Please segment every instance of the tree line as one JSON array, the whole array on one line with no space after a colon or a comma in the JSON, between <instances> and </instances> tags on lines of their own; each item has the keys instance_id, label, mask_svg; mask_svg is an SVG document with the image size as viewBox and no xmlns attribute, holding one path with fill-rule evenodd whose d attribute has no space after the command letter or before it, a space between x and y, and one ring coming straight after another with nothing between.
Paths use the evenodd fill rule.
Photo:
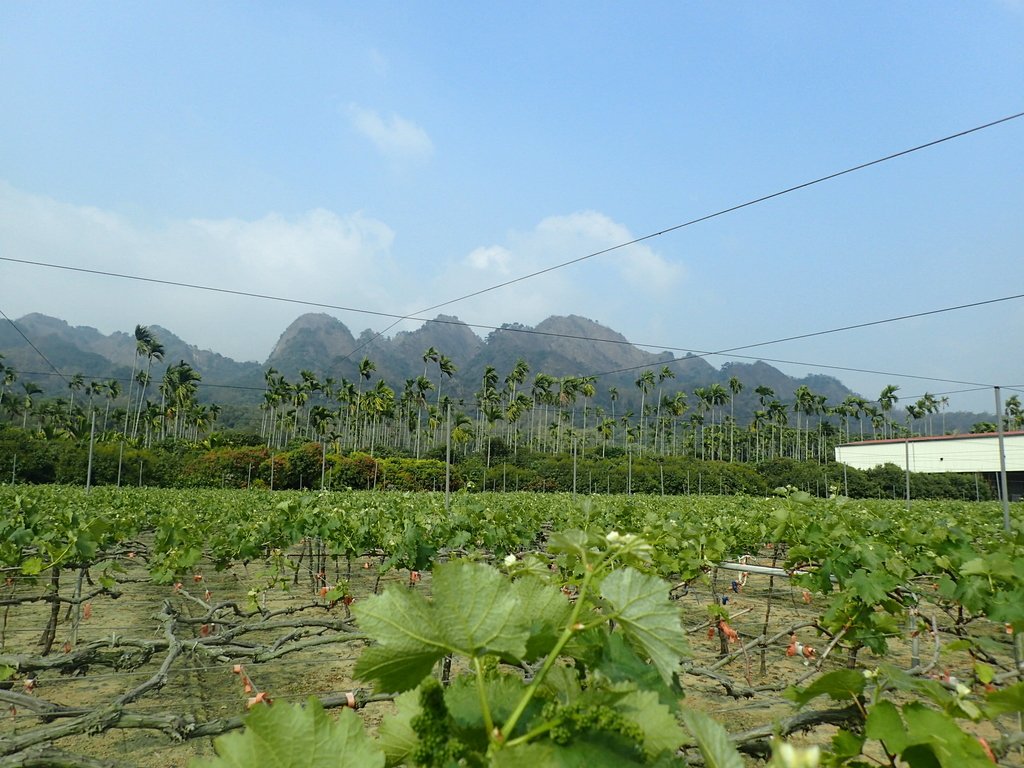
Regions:
<instances>
[{"instance_id":1,"label":"tree line","mask_svg":"<svg viewBox=\"0 0 1024 768\"><path fill-rule=\"evenodd\" d=\"M886 384L875 401L851 394L836 404L802 384L789 397L761 384L753 389L758 404L745 424L736 419L736 398L747 386L736 376L687 391L673 386L675 373L670 366L639 371L631 394L611 385L602 391L596 376L554 376L532 368L521 358L505 373L487 365L476 390L467 398L452 386L458 369L451 358L432 346L422 352L423 372L396 385L376 375L376 363L364 356L355 379L324 377L303 369L293 381L272 367L266 370L259 412L258 438L270 451L309 441L329 445L335 453L358 451L425 457L449 445L458 456L481 455L489 467L493 445L500 444L509 451L603 457L624 452L636 457L681 457L733 463L758 463L782 458L827 463L837 443L944 433L948 398L926 394L897 412L899 386ZM218 429L221 406L198 401L201 374L184 360L166 365L162 375L154 381L154 365L164 362L165 348L148 327L138 325L132 372L126 386L118 379L88 381L79 373L65 377L69 396L41 398L42 389L0 360L0 411L10 423L47 439L79 440L88 437L132 447L147 447L160 443L208 444ZM1007 399L1002 417L1006 429L1024 428L1024 415L1018 395ZM997 425L979 422L977 431L994 430Z\"/></svg>"}]
</instances>

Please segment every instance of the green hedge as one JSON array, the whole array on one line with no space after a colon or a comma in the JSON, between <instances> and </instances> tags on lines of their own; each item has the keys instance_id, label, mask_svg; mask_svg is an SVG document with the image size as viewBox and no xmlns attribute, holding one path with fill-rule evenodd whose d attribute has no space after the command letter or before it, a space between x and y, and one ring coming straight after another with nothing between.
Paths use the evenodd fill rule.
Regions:
<instances>
[{"instance_id":1,"label":"green hedge","mask_svg":"<svg viewBox=\"0 0 1024 768\"><path fill-rule=\"evenodd\" d=\"M891 465L864 471L841 465L778 459L757 464L702 461L686 457L636 457L620 451L580 456L543 454L526 451L511 452L492 441L490 466L484 453L462 457L451 469L452 489L508 491L611 493L720 494L742 493L760 495L787 484L822 497L834 490L856 498L902 498L905 492L905 476L901 468ZM116 442L96 443L93 457L92 484L128 484L179 487L272 487L276 489L321 488L334 488L442 491L445 483L445 462L436 458L416 459L392 454L376 457L356 452L346 455L325 453L320 443L297 444L288 450L271 453L264 445L246 445L247 440L231 438L212 448L197 448L178 441L140 449ZM85 484L88 461L88 440L45 439L15 427L1 426L0 431L0 482ZM994 498L993 487L973 475L912 474L911 498L985 500Z\"/></svg>"}]
</instances>

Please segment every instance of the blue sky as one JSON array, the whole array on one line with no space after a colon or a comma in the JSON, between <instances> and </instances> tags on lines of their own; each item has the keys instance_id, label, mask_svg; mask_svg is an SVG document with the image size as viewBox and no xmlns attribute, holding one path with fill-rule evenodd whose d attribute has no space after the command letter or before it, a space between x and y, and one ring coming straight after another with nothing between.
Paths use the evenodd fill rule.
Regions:
<instances>
[{"instance_id":1,"label":"blue sky","mask_svg":"<svg viewBox=\"0 0 1024 768\"><path fill-rule=\"evenodd\" d=\"M1024 1L841 3L415 3L3 3L0 13L0 256L181 281L402 315L986 122L1024 110ZM446 307L443 311L479 325L535 324L551 314L583 314L651 347L710 351L1024 293L1024 118ZM802 363L782 366L789 373L829 372L868 397L894 382L906 397L948 392L952 408L991 409L992 392L958 393L965 385L897 377L896 373L985 384L1024 385L1024 299L759 348L744 354ZM262 360L302 307L0 262L0 309L13 318L37 311L110 332L145 324L165 325L190 342L241 359ZM332 311L355 332L388 325L376 315ZM885 375L838 371L817 365L870 369Z\"/></svg>"}]
</instances>

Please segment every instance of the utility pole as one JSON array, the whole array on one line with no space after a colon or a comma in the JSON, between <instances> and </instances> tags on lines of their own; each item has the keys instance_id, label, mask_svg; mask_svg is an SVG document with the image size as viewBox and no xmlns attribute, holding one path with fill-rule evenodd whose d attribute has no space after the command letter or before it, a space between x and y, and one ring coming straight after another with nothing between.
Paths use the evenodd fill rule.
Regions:
<instances>
[{"instance_id":1,"label":"utility pole","mask_svg":"<svg viewBox=\"0 0 1024 768\"><path fill-rule=\"evenodd\" d=\"M996 413L1000 470L999 475L999 493L1002 503L1003 513L1004 531L1009 534L1011 527L1005 453L1003 418L1000 387L995 385L994 390Z\"/></svg>"},{"instance_id":2,"label":"utility pole","mask_svg":"<svg viewBox=\"0 0 1024 768\"><path fill-rule=\"evenodd\" d=\"M446 449L445 472L445 505L446 513L450 513L451 460L451 404L449 403L446 408Z\"/></svg>"},{"instance_id":3,"label":"utility pole","mask_svg":"<svg viewBox=\"0 0 1024 768\"><path fill-rule=\"evenodd\" d=\"M909 449L909 436L905 440L905 484L906 506L908 513L911 508L911 488L910 484Z\"/></svg>"}]
</instances>

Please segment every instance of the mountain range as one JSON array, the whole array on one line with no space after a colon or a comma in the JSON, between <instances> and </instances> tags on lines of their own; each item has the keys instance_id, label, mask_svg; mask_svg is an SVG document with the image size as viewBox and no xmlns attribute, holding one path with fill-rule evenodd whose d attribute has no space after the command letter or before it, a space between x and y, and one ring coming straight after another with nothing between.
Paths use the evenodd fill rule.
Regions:
<instances>
[{"instance_id":1,"label":"mountain range","mask_svg":"<svg viewBox=\"0 0 1024 768\"><path fill-rule=\"evenodd\" d=\"M436 385L439 375L437 363L424 360L425 351L431 348L450 359L458 370L442 384L445 394L471 402L488 365L496 368L500 384L521 358L531 369L521 390L527 391L538 371L553 376L597 376L594 403L609 408L612 388L617 390L616 412L638 411L641 395L635 381L646 368L655 374L655 391L688 393L691 407L694 403L693 389L718 383L726 387L733 376L744 385L733 403L737 420L744 424L759 405L755 387L770 387L780 401L792 403L794 390L803 385L835 405L853 392L832 376L816 375L794 378L766 363L727 363L718 369L697 355L677 358L670 352L649 352L636 347L621 334L590 319L572 315L550 317L534 327L509 323L481 338L455 316L441 315L415 330L384 337L366 329L357 338L342 322L324 313L302 314L284 330L264 364L238 362L212 351L200 349L160 326L148 326L164 347L164 360L153 365L153 377L159 378L168 364L186 361L202 375L200 400L244 406L261 403L267 369L272 368L290 380L298 380L300 371L310 371L320 378L359 380L359 364L365 357L376 365L370 383L382 378L398 392L406 380L425 375ZM133 332L116 332L106 336L92 327L72 326L60 319L31 313L10 324L0 325L0 362L16 370L20 381L33 381L51 396L68 396L67 383L53 371L54 367L67 377L80 372L86 381L119 379L126 388L135 358L136 342ZM947 429L967 430L979 415L946 413ZM659 383L658 376L666 369L675 375ZM871 401L874 394L862 393Z\"/></svg>"}]
</instances>

